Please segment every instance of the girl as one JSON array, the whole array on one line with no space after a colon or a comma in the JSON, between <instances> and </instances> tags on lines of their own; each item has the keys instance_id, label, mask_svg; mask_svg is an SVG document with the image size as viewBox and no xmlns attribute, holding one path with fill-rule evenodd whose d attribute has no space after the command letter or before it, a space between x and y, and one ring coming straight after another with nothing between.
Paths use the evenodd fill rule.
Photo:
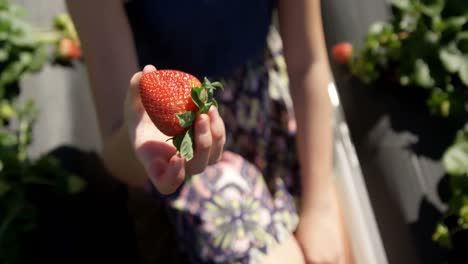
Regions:
<instances>
[{"instance_id":1,"label":"girl","mask_svg":"<svg viewBox=\"0 0 468 264\"><path fill-rule=\"evenodd\" d=\"M150 190L163 204L177 233L181 253L191 263L345 263L343 231L337 199L331 174L332 160L332 114L326 88L331 80L322 26L319 0L128 0L67 0L69 9L80 35L87 65L103 144L102 158L113 175L131 186L144 186L151 181ZM142 67L145 72L168 68L186 71L200 78L206 77L224 82L225 92L217 92L219 108L200 116L195 123L195 157L189 163L179 157L167 139L150 121L142 106L137 90ZM274 11L278 13L281 37L271 25ZM125 86L132 75L129 89Z\"/></svg>"}]
</instances>

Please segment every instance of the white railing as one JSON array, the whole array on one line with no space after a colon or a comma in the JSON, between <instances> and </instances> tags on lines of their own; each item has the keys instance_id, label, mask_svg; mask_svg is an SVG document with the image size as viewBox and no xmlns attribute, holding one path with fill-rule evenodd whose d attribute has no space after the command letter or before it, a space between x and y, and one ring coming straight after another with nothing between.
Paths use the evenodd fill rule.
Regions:
<instances>
[{"instance_id":1,"label":"white railing","mask_svg":"<svg viewBox=\"0 0 468 264\"><path fill-rule=\"evenodd\" d=\"M388 262L381 237L378 229L376 219L369 198L367 190L357 156L356 152L352 143L347 125L344 118L340 103L338 94L334 83L330 83L328 89L328 93L334 109L334 173L341 197L353 253L356 264L388 264Z\"/></svg>"}]
</instances>

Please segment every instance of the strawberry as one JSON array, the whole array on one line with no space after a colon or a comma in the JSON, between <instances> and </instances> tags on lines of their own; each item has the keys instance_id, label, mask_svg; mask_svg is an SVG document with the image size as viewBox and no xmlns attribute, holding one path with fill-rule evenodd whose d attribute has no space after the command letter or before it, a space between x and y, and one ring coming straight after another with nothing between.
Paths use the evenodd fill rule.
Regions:
<instances>
[{"instance_id":1,"label":"strawberry","mask_svg":"<svg viewBox=\"0 0 468 264\"><path fill-rule=\"evenodd\" d=\"M346 64L349 60L351 57L353 52L353 48L351 44L348 42L342 42L337 44L332 48L332 52L333 58L341 64Z\"/></svg>"},{"instance_id":2,"label":"strawberry","mask_svg":"<svg viewBox=\"0 0 468 264\"><path fill-rule=\"evenodd\" d=\"M65 37L60 40L58 44L58 53L59 57L66 60L70 60L77 59L81 58L81 49L77 41L74 40L70 38Z\"/></svg>"},{"instance_id":3,"label":"strawberry","mask_svg":"<svg viewBox=\"0 0 468 264\"><path fill-rule=\"evenodd\" d=\"M213 97L215 88L222 88L221 83L217 82L212 83L205 77L203 84L195 77L185 72L174 70L157 70L142 74L139 86L140 95L144 107L151 120L160 131L166 135L172 137L173 142L181 156L189 160L193 158L193 123L197 116L203 113L207 113L210 107L217 104Z\"/></svg>"}]
</instances>

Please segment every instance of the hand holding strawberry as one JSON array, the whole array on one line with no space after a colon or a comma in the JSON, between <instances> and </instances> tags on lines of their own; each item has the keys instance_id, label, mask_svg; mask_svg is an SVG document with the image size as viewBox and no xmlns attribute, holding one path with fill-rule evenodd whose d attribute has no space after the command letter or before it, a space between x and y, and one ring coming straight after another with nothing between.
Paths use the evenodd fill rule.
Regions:
<instances>
[{"instance_id":1,"label":"hand holding strawberry","mask_svg":"<svg viewBox=\"0 0 468 264\"><path fill-rule=\"evenodd\" d=\"M213 92L218 83L211 84L206 80L203 85L194 77L183 72L166 70L158 71L152 66L146 66L142 73L135 74L132 79L126 101L126 119L132 144L136 154L156 188L163 194L173 193L183 181L186 175L201 173L205 167L218 161L221 155L225 141L225 131L224 124L216 108L216 103L213 98ZM173 138L173 143L167 141Z\"/></svg>"}]
</instances>

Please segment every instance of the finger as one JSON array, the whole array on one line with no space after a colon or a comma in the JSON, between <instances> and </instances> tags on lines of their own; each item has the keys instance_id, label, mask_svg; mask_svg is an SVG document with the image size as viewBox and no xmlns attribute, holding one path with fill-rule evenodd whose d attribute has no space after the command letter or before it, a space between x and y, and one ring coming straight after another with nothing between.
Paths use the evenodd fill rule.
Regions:
<instances>
[{"instance_id":1,"label":"finger","mask_svg":"<svg viewBox=\"0 0 468 264\"><path fill-rule=\"evenodd\" d=\"M132 113L137 115L137 117L141 117L145 112L143 105L142 106L139 90L139 84L143 73L147 73L153 71L157 70L156 69L155 67L151 65L146 65L148 66L145 66L142 72L138 72L133 75L130 81L129 89L125 100L126 114Z\"/></svg>"},{"instance_id":2,"label":"finger","mask_svg":"<svg viewBox=\"0 0 468 264\"><path fill-rule=\"evenodd\" d=\"M209 116L205 114L201 114L195 121L194 132L194 141L195 146L194 155L193 159L186 163L186 171L188 175L192 175L200 173L204 170L208 163L210 152L212 145L212 138L210 126L210 121Z\"/></svg>"},{"instance_id":3,"label":"finger","mask_svg":"<svg viewBox=\"0 0 468 264\"><path fill-rule=\"evenodd\" d=\"M155 128L151 121L147 120L148 121L140 121L134 129L133 146L137 157L145 169L146 173L160 193L167 194L175 190L174 185L177 185L177 181L179 181L180 173L185 173L183 160L178 156L175 147L164 140L161 133ZM179 158L178 160L173 158L174 156ZM147 118L146 113L143 119Z\"/></svg>"},{"instance_id":4,"label":"finger","mask_svg":"<svg viewBox=\"0 0 468 264\"><path fill-rule=\"evenodd\" d=\"M148 73L154 71L156 71L156 67L152 65L146 65L143 70L143 73Z\"/></svg>"},{"instance_id":5,"label":"finger","mask_svg":"<svg viewBox=\"0 0 468 264\"><path fill-rule=\"evenodd\" d=\"M148 172L151 181L156 188L161 194L166 195L170 194L176 191L179 186L183 183L185 175L184 160L177 155L174 155L168 162L160 159L155 159L150 165Z\"/></svg>"},{"instance_id":6,"label":"finger","mask_svg":"<svg viewBox=\"0 0 468 264\"><path fill-rule=\"evenodd\" d=\"M216 107L211 107L211 108L208 114L210 118L210 125L213 142L208 163L210 165L215 163L219 161L221 157L226 140L224 123Z\"/></svg>"},{"instance_id":7,"label":"finger","mask_svg":"<svg viewBox=\"0 0 468 264\"><path fill-rule=\"evenodd\" d=\"M140 81L142 74L142 72L136 72L132 77L130 81L129 88L128 92L127 93L125 105L133 111L137 111L140 114L144 112L144 110L140 102L140 95L138 89Z\"/></svg>"}]
</instances>

